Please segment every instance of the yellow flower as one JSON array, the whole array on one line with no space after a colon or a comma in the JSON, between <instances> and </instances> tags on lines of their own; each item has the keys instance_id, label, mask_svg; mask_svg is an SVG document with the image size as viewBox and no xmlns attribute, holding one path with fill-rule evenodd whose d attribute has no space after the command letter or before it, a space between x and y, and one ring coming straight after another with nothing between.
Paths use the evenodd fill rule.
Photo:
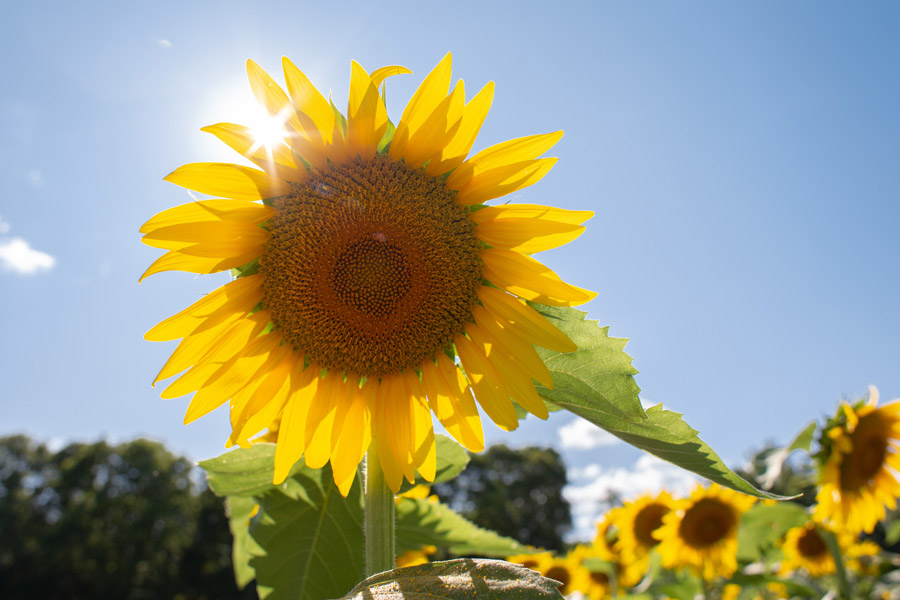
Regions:
<instances>
[{"instance_id":1,"label":"yellow flower","mask_svg":"<svg viewBox=\"0 0 900 600\"><path fill-rule=\"evenodd\" d=\"M549 552L542 552L533 554L522 554L510 556L506 558L507 562L518 564L534 571L543 572L548 565L553 561L553 555Z\"/></svg>"},{"instance_id":2,"label":"yellow flower","mask_svg":"<svg viewBox=\"0 0 900 600\"><path fill-rule=\"evenodd\" d=\"M220 163L194 163L180 167L165 179L191 190L223 198L194 202L161 212L141 227L144 243L167 251L143 275L169 270L208 274L239 267L241 275L153 328L145 336L154 341L182 339L155 381L187 371L161 394L167 399L194 393L184 421L191 422L230 400L232 432L228 443L248 446L252 437L269 427L278 427L274 482L282 482L301 455L311 469L330 463L339 489L346 495L366 449L374 443L388 484L396 492L403 478L433 480L436 458L431 412L457 440L471 451L483 450L483 434L477 404L501 429L514 430L518 423L513 401L540 418L548 417L531 379L552 387L552 377L531 344L562 352L573 351L577 346L523 300L568 307L589 301L595 294L566 283L530 255L576 239L593 213L522 204L483 205L539 181L557 160L539 157L560 139L562 131L513 139L468 156L492 101L492 82L467 102L461 80L452 89L449 53L422 82L393 130L379 87L387 76L410 72L402 67L383 67L370 74L353 62L347 116L340 115L288 58L283 61L287 93L255 63L248 61L249 81L258 101L281 122L288 135L285 143L261 145L248 127L223 123L204 128L263 169Z\"/></svg>"},{"instance_id":3,"label":"yellow flower","mask_svg":"<svg viewBox=\"0 0 900 600\"><path fill-rule=\"evenodd\" d=\"M413 566L424 564L429 562L429 556L434 554L437 552L437 548L432 545L427 545L419 550L411 550L403 553L396 557L395 563L398 568Z\"/></svg>"},{"instance_id":4,"label":"yellow flower","mask_svg":"<svg viewBox=\"0 0 900 600\"><path fill-rule=\"evenodd\" d=\"M785 540L781 546L784 554L784 558L781 563L780 572L785 575L799 569L804 569L813 577L831 574L836 571L836 566L824 539L821 535L819 527L814 522L810 521L803 526L792 528L785 535Z\"/></svg>"},{"instance_id":5,"label":"yellow flower","mask_svg":"<svg viewBox=\"0 0 900 600\"><path fill-rule=\"evenodd\" d=\"M583 577L583 571L585 570L577 556L570 555L564 558L558 557L553 557L542 566L541 574L550 579L560 582L559 592L564 595L568 594L576 590L575 586Z\"/></svg>"},{"instance_id":6,"label":"yellow flower","mask_svg":"<svg viewBox=\"0 0 900 600\"><path fill-rule=\"evenodd\" d=\"M660 542L654 533L663 523L663 517L673 509L674 501L667 491L663 491L654 496L647 494L626 503L617 510L614 517L618 534L616 548L621 554L623 564L628 565L628 581L640 580L649 568L649 552Z\"/></svg>"},{"instance_id":7,"label":"yellow flower","mask_svg":"<svg viewBox=\"0 0 900 600\"><path fill-rule=\"evenodd\" d=\"M737 570L737 533L741 515L754 504L755 498L712 484L707 488L697 487L688 499L677 501L673 510L663 517L663 525L655 534L661 540L657 548L665 568L689 567L694 572L708 581L717 576L728 577Z\"/></svg>"},{"instance_id":8,"label":"yellow flower","mask_svg":"<svg viewBox=\"0 0 900 600\"><path fill-rule=\"evenodd\" d=\"M885 506L892 509L896 507L896 498L900 496L900 485L895 474L900 467L900 399L877 408L878 390L871 385L869 402L853 407L846 403L842 406L843 419L826 433L831 451L821 471L815 516L817 520L852 533L871 532L877 523L886 516Z\"/></svg>"},{"instance_id":9,"label":"yellow flower","mask_svg":"<svg viewBox=\"0 0 900 600\"><path fill-rule=\"evenodd\" d=\"M737 600L741 591L740 585L734 584L726 584L722 590L721 596L721 600Z\"/></svg>"},{"instance_id":10,"label":"yellow flower","mask_svg":"<svg viewBox=\"0 0 900 600\"><path fill-rule=\"evenodd\" d=\"M637 585L643 577L649 564L649 558L634 562L630 562L623 557L620 549L619 538L620 534L619 525L619 514L624 507L617 507L607 511L597 525L597 533L592 543L590 555L604 561L611 563L615 566L616 580L619 588L628 588Z\"/></svg>"},{"instance_id":11,"label":"yellow flower","mask_svg":"<svg viewBox=\"0 0 900 600\"><path fill-rule=\"evenodd\" d=\"M618 563L608 563L605 570L599 567L589 568L586 562L595 562L602 559L599 552L592 546L577 545L569 555L570 560L581 567L575 570L570 590L579 592L590 600L599 600L612 596L614 585L612 574L622 570Z\"/></svg>"}]
</instances>

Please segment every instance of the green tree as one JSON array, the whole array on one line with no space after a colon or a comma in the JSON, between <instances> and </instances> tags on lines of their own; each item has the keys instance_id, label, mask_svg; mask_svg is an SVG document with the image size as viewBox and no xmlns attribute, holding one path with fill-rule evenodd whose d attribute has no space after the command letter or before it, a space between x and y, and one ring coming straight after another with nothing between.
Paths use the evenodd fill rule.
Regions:
<instances>
[{"instance_id":1,"label":"green tree","mask_svg":"<svg viewBox=\"0 0 900 600\"><path fill-rule=\"evenodd\" d=\"M221 500L206 489L202 472L186 459L172 455L159 443L141 439L113 447L102 441L92 444L76 443L54 452L22 435L0 439L0 598L120 598L254 598L254 590L237 591L231 568L231 537Z\"/></svg>"},{"instance_id":2,"label":"green tree","mask_svg":"<svg viewBox=\"0 0 900 600\"><path fill-rule=\"evenodd\" d=\"M558 454L550 448L529 447L518 450L499 444L490 447L482 453L472 454L468 466L456 479L435 485L434 490L443 501L475 523L516 539L522 543L559 551L564 547L563 536L571 528L571 513L569 504L561 493L567 482L565 465Z\"/></svg>"}]
</instances>

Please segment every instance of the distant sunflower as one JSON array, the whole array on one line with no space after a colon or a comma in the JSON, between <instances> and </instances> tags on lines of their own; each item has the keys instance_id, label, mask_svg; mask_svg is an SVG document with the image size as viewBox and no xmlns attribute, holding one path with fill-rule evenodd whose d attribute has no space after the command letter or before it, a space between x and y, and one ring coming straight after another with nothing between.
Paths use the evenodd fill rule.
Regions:
<instances>
[{"instance_id":1,"label":"distant sunflower","mask_svg":"<svg viewBox=\"0 0 900 600\"><path fill-rule=\"evenodd\" d=\"M577 556L570 555L565 557L554 557L542 565L542 573L545 577L560 582L559 591L561 594L566 595L576 590L575 585L583 576L584 568Z\"/></svg>"},{"instance_id":2,"label":"distant sunflower","mask_svg":"<svg viewBox=\"0 0 900 600\"><path fill-rule=\"evenodd\" d=\"M469 451L483 450L483 432L475 399L498 426L510 431L519 425L513 402L543 419L548 415L531 379L552 387L552 377L531 344L562 352L575 351L576 346L524 300L561 307L583 304L596 294L566 283L530 255L576 239L593 213L522 204L483 205L539 181L557 160L539 157L560 139L562 131L510 140L468 156L493 99L492 82L467 102L461 80L451 89L451 58L449 53L420 85L393 129L379 85L389 76L410 71L401 67L385 67L370 73L352 63L348 111L342 116L289 59L283 59L287 93L255 63L248 61L249 81L258 101L284 125L288 142L262 147L249 128L225 122L204 128L263 169L221 163L193 163L178 168L165 179L194 191L225 198L199 201L162 211L141 228L144 243L167 251L141 277L170 269L205 274L238 268L241 275L150 330L145 337L156 342L183 338L155 381L187 371L161 394L168 399L195 392L184 421L191 422L230 400L232 433L228 442L243 446L267 427L277 428L274 483L282 482L301 455L312 469L330 462L337 485L346 495L368 446L375 443L387 483L396 492L403 478L413 481L416 470L429 481L435 474L435 446L431 412Z\"/></svg>"},{"instance_id":3,"label":"distant sunflower","mask_svg":"<svg viewBox=\"0 0 900 600\"><path fill-rule=\"evenodd\" d=\"M624 507L617 507L607 511L597 525L597 532L588 555L612 564L616 575L616 582L619 589L636 586L643 577L649 564L649 560L633 561L628 561L622 555L620 543L620 532L619 527L620 515Z\"/></svg>"},{"instance_id":4,"label":"distant sunflower","mask_svg":"<svg viewBox=\"0 0 900 600\"><path fill-rule=\"evenodd\" d=\"M506 558L507 562L518 564L535 571L541 572L553 561L553 555L549 552L539 552L541 553L512 555Z\"/></svg>"},{"instance_id":5,"label":"distant sunflower","mask_svg":"<svg viewBox=\"0 0 900 600\"><path fill-rule=\"evenodd\" d=\"M649 566L649 552L660 543L654 532L662 526L664 516L672 510L675 502L667 491L663 490L657 495L646 494L624 504L618 511L615 518L617 526L618 536L616 547L621 553L624 564L628 564L631 571L629 579L642 578Z\"/></svg>"},{"instance_id":6,"label":"distant sunflower","mask_svg":"<svg viewBox=\"0 0 900 600\"><path fill-rule=\"evenodd\" d=\"M569 559L581 566L575 571L570 590L580 592L583 597L589 600L600 600L611 596L617 584L613 575L617 572L619 565L611 563L602 564L603 559L597 549L592 546L578 545L570 552Z\"/></svg>"},{"instance_id":7,"label":"distant sunflower","mask_svg":"<svg viewBox=\"0 0 900 600\"><path fill-rule=\"evenodd\" d=\"M900 466L900 399L877 408L878 390L872 385L868 402L859 401L854 407L845 402L821 440L824 454L824 464L821 470L815 515L817 519L851 533L870 532L886 514L885 506L891 509L896 508L896 498L900 497L900 483L896 477Z\"/></svg>"},{"instance_id":8,"label":"distant sunflower","mask_svg":"<svg viewBox=\"0 0 900 600\"><path fill-rule=\"evenodd\" d=\"M784 573L789 573L802 568L814 577L835 573L836 565L818 526L812 521L802 526L793 528L786 533L782 548L784 555L780 571Z\"/></svg>"},{"instance_id":9,"label":"distant sunflower","mask_svg":"<svg viewBox=\"0 0 900 600\"><path fill-rule=\"evenodd\" d=\"M712 484L707 488L697 487L688 499L677 501L673 510L663 517L663 525L655 535L661 540L657 549L666 568L688 567L705 579L710 580L717 576L728 577L736 571L737 532L741 515L754 504L755 498Z\"/></svg>"}]
</instances>

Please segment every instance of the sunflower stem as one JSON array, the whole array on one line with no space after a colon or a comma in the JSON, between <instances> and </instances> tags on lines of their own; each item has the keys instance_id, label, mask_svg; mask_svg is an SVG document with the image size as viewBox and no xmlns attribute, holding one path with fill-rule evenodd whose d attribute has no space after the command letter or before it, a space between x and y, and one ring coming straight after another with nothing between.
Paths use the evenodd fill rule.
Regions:
<instances>
[{"instance_id":1,"label":"sunflower stem","mask_svg":"<svg viewBox=\"0 0 900 600\"><path fill-rule=\"evenodd\" d=\"M364 522L366 546L366 577L395 568L395 508L394 495L388 487L381 467L376 443L372 442L366 456Z\"/></svg>"}]
</instances>

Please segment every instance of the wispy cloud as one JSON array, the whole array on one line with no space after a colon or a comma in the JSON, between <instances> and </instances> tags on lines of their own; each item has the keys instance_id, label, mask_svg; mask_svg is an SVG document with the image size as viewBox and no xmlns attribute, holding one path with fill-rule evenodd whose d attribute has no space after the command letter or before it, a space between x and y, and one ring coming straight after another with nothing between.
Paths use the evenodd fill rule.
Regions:
<instances>
[{"instance_id":1,"label":"wispy cloud","mask_svg":"<svg viewBox=\"0 0 900 600\"><path fill-rule=\"evenodd\" d=\"M172 44L170 40L166 39L159 39L157 43L161 47L167 49L172 47Z\"/></svg>"},{"instance_id":2,"label":"wispy cloud","mask_svg":"<svg viewBox=\"0 0 900 600\"><path fill-rule=\"evenodd\" d=\"M9 223L3 221L2 216L0 216L0 235L8 233L10 231L11 227Z\"/></svg>"},{"instance_id":3,"label":"wispy cloud","mask_svg":"<svg viewBox=\"0 0 900 600\"><path fill-rule=\"evenodd\" d=\"M579 417L561 426L557 431L562 449L591 449L606 446L615 445L622 442L618 438L586 420Z\"/></svg>"},{"instance_id":4,"label":"wispy cloud","mask_svg":"<svg viewBox=\"0 0 900 600\"><path fill-rule=\"evenodd\" d=\"M572 506L573 528L570 537L574 540L589 540L594 536L596 523L608 507L608 501L614 498L629 499L644 493L656 493L664 489L676 496L686 496L700 478L691 473L662 460L650 455L643 455L629 468L622 467L608 468L598 464L592 464L584 467L569 469L568 474L571 483L564 490L564 495Z\"/></svg>"},{"instance_id":5,"label":"wispy cloud","mask_svg":"<svg viewBox=\"0 0 900 600\"><path fill-rule=\"evenodd\" d=\"M44 182L42 174L40 170L36 168L33 168L28 171L27 176L29 182L35 187L42 187Z\"/></svg>"},{"instance_id":6,"label":"wispy cloud","mask_svg":"<svg viewBox=\"0 0 900 600\"><path fill-rule=\"evenodd\" d=\"M50 254L31 248L28 242L21 238L13 238L8 240L0 240L0 270L13 272L22 275L29 275L52 269L56 263L56 259Z\"/></svg>"}]
</instances>

